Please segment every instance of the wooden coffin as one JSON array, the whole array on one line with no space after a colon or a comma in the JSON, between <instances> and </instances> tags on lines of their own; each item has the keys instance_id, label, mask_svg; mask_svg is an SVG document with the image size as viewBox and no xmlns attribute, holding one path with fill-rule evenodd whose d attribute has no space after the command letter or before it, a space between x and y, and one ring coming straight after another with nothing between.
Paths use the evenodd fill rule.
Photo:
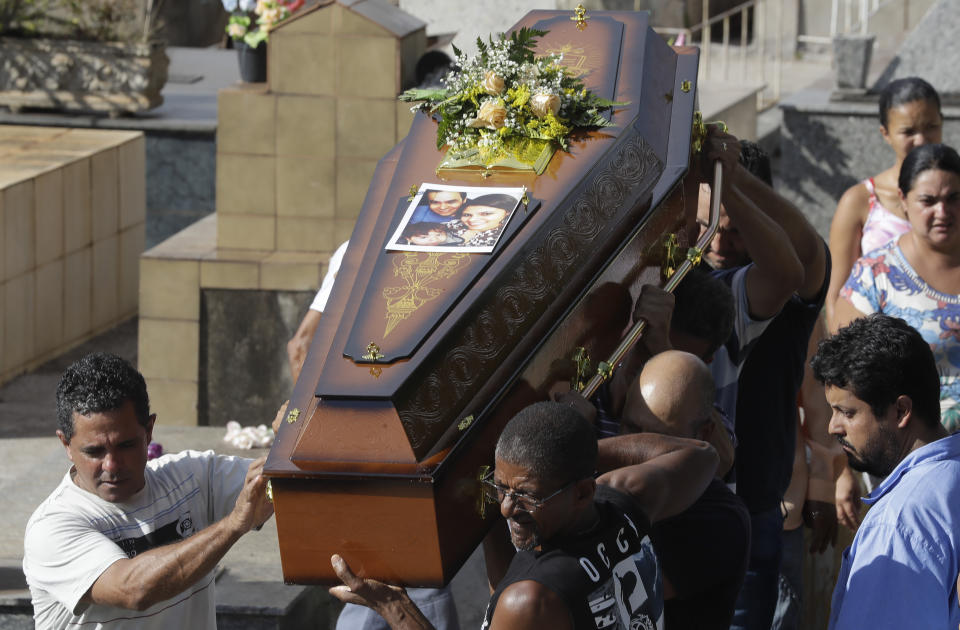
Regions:
<instances>
[{"instance_id":1,"label":"wooden coffin","mask_svg":"<svg viewBox=\"0 0 960 630\"><path fill-rule=\"evenodd\" d=\"M481 541L497 510L481 503L477 479L492 462L495 441L504 424L520 408L569 387L578 370L571 356L582 347L595 363L612 351L629 320L632 300L641 282L658 282L662 235L680 233L692 223L684 210L684 196L696 199L696 182L683 182L690 154L697 68L697 49L672 49L649 28L646 12L590 13L586 28L579 31L569 12L533 11L517 24L549 31L539 42L538 52L564 52L564 61L599 95L630 103L613 113L614 127L578 135L568 153L558 152L540 177L528 172L495 173L486 179L470 173L437 175L436 122L418 114L407 137L378 164L329 303L290 401L292 412L280 430L264 471L271 479L285 581L299 583L335 582L328 558L340 552L360 574L414 587L446 584ZM426 182L475 186L526 186L531 201L518 209L492 254L432 254L384 251L384 246L401 219L412 187Z\"/></svg>"}]
</instances>

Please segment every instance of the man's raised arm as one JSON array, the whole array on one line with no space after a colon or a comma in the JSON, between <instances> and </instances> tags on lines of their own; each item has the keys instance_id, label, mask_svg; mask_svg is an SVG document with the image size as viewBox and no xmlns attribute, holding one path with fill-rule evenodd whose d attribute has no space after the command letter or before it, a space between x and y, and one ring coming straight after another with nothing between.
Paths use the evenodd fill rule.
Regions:
<instances>
[{"instance_id":1,"label":"man's raised arm","mask_svg":"<svg viewBox=\"0 0 960 630\"><path fill-rule=\"evenodd\" d=\"M597 481L630 495L637 499L650 521L655 522L682 512L700 497L715 475L719 459L716 451L708 442L650 433L637 433L603 439L598 442L598 469L601 474Z\"/></svg>"},{"instance_id":2,"label":"man's raised arm","mask_svg":"<svg viewBox=\"0 0 960 630\"><path fill-rule=\"evenodd\" d=\"M155 548L131 558L118 560L99 576L85 597L84 601L142 611L157 603L175 596L188 588L210 572L231 547L248 531L263 524L273 514L273 507L266 497L266 478L261 475L266 457L262 457L251 463L244 484L232 512L223 519L179 542Z\"/></svg>"},{"instance_id":3,"label":"man's raised arm","mask_svg":"<svg viewBox=\"0 0 960 630\"><path fill-rule=\"evenodd\" d=\"M747 271L746 290L750 314L753 319L762 320L775 316L794 292L803 284L805 273L793 245L784 228L759 208L757 204L737 187L740 145L738 140L733 136L713 130L708 138L707 147L708 162L712 164L714 160L720 160L724 167L724 173L732 174L732 184L723 185L722 202L734 228L739 234L753 264Z\"/></svg>"}]
</instances>

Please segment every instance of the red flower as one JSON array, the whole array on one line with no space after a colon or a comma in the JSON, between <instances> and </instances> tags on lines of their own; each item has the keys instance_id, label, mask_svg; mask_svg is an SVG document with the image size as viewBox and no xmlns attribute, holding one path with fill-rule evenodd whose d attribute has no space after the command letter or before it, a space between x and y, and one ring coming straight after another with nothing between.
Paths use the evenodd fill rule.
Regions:
<instances>
[{"instance_id":1,"label":"red flower","mask_svg":"<svg viewBox=\"0 0 960 630\"><path fill-rule=\"evenodd\" d=\"M289 11L291 13L295 12L304 5L305 0L294 0L290 1L282 0L283 3Z\"/></svg>"}]
</instances>

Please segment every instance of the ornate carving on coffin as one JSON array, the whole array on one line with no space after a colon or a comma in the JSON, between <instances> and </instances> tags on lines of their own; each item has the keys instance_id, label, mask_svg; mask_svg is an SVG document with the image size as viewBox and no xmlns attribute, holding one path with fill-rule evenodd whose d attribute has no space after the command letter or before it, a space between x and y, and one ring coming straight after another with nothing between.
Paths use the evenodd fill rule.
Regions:
<instances>
[{"instance_id":1,"label":"ornate carving on coffin","mask_svg":"<svg viewBox=\"0 0 960 630\"><path fill-rule=\"evenodd\" d=\"M469 323L453 334L440 358L427 364L421 373L407 382L417 386L402 391L396 402L400 418L414 452L422 458L448 428L444 421L451 411L468 403L485 384L487 378L505 362L526 330L535 325L554 300L594 252L591 246L601 233L615 224L618 212L628 215L636 211L641 201L648 196L664 165L649 144L631 128L612 156L563 215L552 219L543 229L548 231L546 237L510 274L494 283L492 296L475 301L483 306L462 320Z\"/></svg>"},{"instance_id":2,"label":"ornate carving on coffin","mask_svg":"<svg viewBox=\"0 0 960 630\"><path fill-rule=\"evenodd\" d=\"M469 255L465 253L450 254L436 253L402 252L403 256L394 257L394 275L401 278L406 284L384 288L382 294L386 302L386 326L384 338L402 321L406 319L427 302L433 300L442 293L443 289L427 286L436 281L452 277L458 272L461 264Z\"/></svg>"}]
</instances>

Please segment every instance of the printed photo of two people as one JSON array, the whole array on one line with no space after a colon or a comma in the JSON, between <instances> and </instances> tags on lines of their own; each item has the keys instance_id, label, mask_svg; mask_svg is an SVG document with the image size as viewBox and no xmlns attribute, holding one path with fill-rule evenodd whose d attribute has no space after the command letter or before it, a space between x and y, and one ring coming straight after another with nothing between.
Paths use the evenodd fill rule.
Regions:
<instances>
[{"instance_id":1,"label":"printed photo of two people","mask_svg":"<svg viewBox=\"0 0 960 630\"><path fill-rule=\"evenodd\" d=\"M386 250L399 251L448 252L454 251L478 253L491 253L525 193L525 188L507 188L450 186L439 184L422 184L407 209L397 229L388 243Z\"/></svg>"}]
</instances>

